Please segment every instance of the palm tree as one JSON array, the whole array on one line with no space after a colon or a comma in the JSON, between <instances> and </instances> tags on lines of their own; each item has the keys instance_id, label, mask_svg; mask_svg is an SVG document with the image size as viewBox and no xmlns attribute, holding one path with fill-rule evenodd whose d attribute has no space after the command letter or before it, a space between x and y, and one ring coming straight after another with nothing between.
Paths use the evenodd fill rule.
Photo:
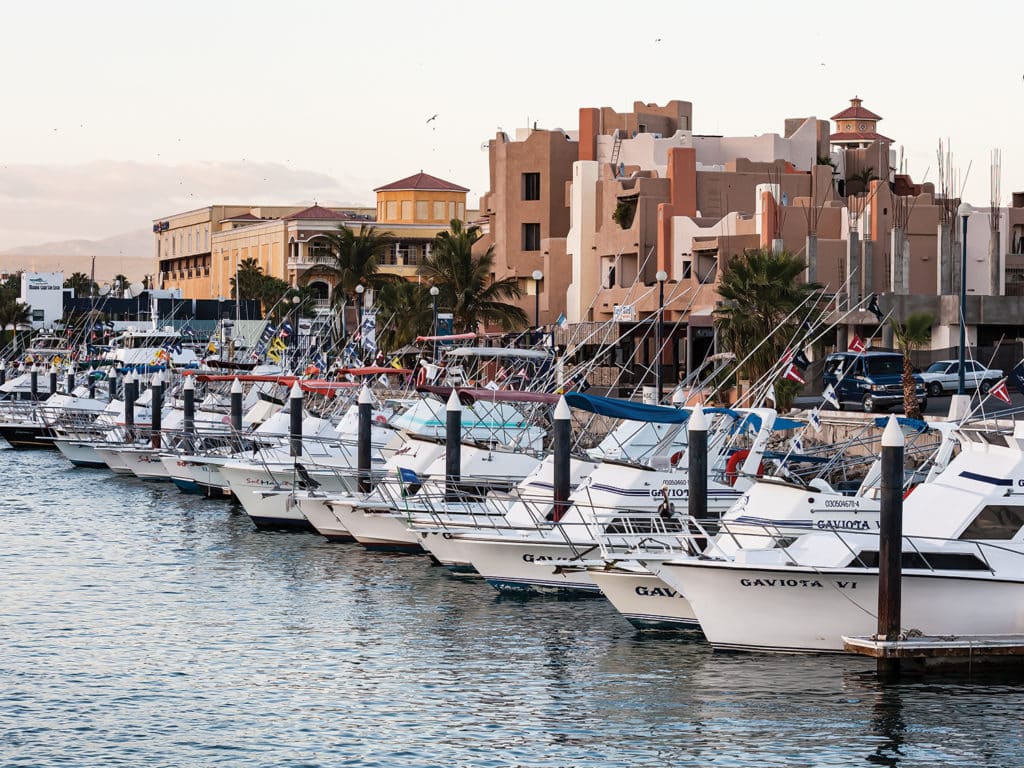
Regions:
<instances>
[{"instance_id":1,"label":"palm tree","mask_svg":"<svg viewBox=\"0 0 1024 768\"><path fill-rule=\"evenodd\" d=\"M725 350L733 352L738 360L745 360L741 372L749 381L757 381L775 367L799 331L800 316L790 317L791 313L822 286L815 283L803 283L803 275L806 265L802 259L788 252L775 253L764 250L747 250L727 264L722 272L719 289L723 302L714 312L714 325ZM793 394L776 385L777 403Z\"/></svg>"},{"instance_id":2,"label":"palm tree","mask_svg":"<svg viewBox=\"0 0 1024 768\"><path fill-rule=\"evenodd\" d=\"M5 292L0 298L0 348L4 347L6 342L6 332L8 327L12 327L13 333L16 338L19 325L23 325L31 322L31 309L14 296Z\"/></svg>"},{"instance_id":3,"label":"palm tree","mask_svg":"<svg viewBox=\"0 0 1024 768\"><path fill-rule=\"evenodd\" d=\"M368 288L379 288L396 279L396 275L380 272L381 260L393 241L393 233L380 231L372 225L360 225L358 232L342 224L337 234L331 234L327 236L330 253L329 263L316 265L306 272L303 278L304 284L317 275L326 275L332 278L334 286L332 297L335 303L341 305L343 336L346 328L345 308L354 300L356 286L360 284Z\"/></svg>"},{"instance_id":4,"label":"palm tree","mask_svg":"<svg viewBox=\"0 0 1024 768\"><path fill-rule=\"evenodd\" d=\"M64 280L64 287L73 289L75 297L87 297L91 295L94 285L89 276L82 272L75 272Z\"/></svg>"},{"instance_id":5,"label":"palm tree","mask_svg":"<svg viewBox=\"0 0 1024 768\"><path fill-rule=\"evenodd\" d=\"M244 259L238 263L234 277L230 278L231 294L232 298L243 300L259 299L261 283L264 276L262 268L256 259L250 257Z\"/></svg>"},{"instance_id":6,"label":"palm tree","mask_svg":"<svg viewBox=\"0 0 1024 768\"><path fill-rule=\"evenodd\" d=\"M491 273L495 261L493 245L482 254L475 257L472 252L473 246L483 235L478 225L465 228L460 220L454 219L450 223L450 231L439 233L434 240L431 253L421 265L419 273L439 288L439 303L452 311L456 330L475 332L480 324L494 323L507 331L527 325L527 315L520 307L507 303L507 299L518 299L523 295L514 276L491 281Z\"/></svg>"},{"instance_id":7,"label":"palm tree","mask_svg":"<svg viewBox=\"0 0 1024 768\"><path fill-rule=\"evenodd\" d=\"M848 183L854 183L860 186L858 188L861 194L866 193L870 182L879 178L875 175L873 167L867 167L858 172L850 175L847 178ZM847 190L851 194L857 194L853 190Z\"/></svg>"},{"instance_id":8,"label":"palm tree","mask_svg":"<svg viewBox=\"0 0 1024 768\"><path fill-rule=\"evenodd\" d=\"M377 329L378 343L382 349L395 350L414 341L417 335L427 335L430 331L433 319L432 299L427 285L409 282L404 280L385 285L377 292L374 302L382 323Z\"/></svg>"},{"instance_id":9,"label":"palm tree","mask_svg":"<svg viewBox=\"0 0 1024 768\"><path fill-rule=\"evenodd\" d=\"M112 282L117 290L117 298L124 298L124 291L129 285L129 281L127 276L123 274L116 274Z\"/></svg>"},{"instance_id":10,"label":"palm tree","mask_svg":"<svg viewBox=\"0 0 1024 768\"><path fill-rule=\"evenodd\" d=\"M926 311L909 314L905 323L899 323L894 319L890 321L896 343L903 354L903 369L902 376L904 411L907 417L915 419L922 418L916 394L916 383L913 377L913 365L911 359L911 353L926 346L930 340L934 317Z\"/></svg>"}]
</instances>

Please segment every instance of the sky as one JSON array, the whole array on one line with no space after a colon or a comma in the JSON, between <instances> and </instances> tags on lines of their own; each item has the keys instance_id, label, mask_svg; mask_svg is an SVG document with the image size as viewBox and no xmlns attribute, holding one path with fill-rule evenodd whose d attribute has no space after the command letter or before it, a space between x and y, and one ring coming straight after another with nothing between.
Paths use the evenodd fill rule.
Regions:
<instances>
[{"instance_id":1,"label":"sky","mask_svg":"<svg viewBox=\"0 0 1024 768\"><path fill-rule=\"evenodd\" d=\"M486 140L530 123L574 131L580 106L607 106L627 112L635 100L662 103L674 98L692 101L695 133L742 135L782 132L786 117L831 117L855 95L884 118L878 129L901 145L913 179L937 182L936 148L940 138L950 142L970 203L988 205L990 150L1001 148L1003 200L1024 187L1024 49L1019 42L1024 3L1003 1L972 8L943 2L702 2L516 2L264 2L119 2L93 1L6 4L0 34L0 66L5 75L0 116L0 249L69 238L100 238L149 226L153 218L214 203L374 204L373 188L422 170L470 188L470 207L488 187Z\"/></svg>"}]
</instances>

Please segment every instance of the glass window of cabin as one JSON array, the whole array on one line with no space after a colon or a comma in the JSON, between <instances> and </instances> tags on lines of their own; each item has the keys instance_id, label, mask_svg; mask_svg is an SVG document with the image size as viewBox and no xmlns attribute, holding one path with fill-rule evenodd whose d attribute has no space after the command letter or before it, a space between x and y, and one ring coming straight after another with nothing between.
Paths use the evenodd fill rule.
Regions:
<instances>
[{"instance_id":1,"label":"glass window of cabin","mask_svg":"<svg viewBox=\"0 0 1024 768\"><path fill-rule=\"evenodd\" d=\"M1024 525L1024 507L1018 507L1006 505L988 505L981 510L959 538L963 540L969 539L994 540L1009 540L1014 538Z\"/></svg>"}]
</instances>

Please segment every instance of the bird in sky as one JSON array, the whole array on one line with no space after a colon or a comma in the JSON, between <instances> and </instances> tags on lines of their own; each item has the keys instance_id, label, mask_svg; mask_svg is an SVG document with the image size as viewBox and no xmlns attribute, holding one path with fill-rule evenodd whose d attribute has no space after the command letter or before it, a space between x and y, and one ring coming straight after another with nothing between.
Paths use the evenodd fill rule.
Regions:
<instances>
[{"instance_id":1,"label":"bird in sky","mask_svg":"<svg viewBox=\"0 0 1024 768\"><path fill-rule=\"evenodd\" d=\"M426 123L429 123L435 120L439 115L440 114L435 114L426 120Z\"/></svg>"}]
</instances>

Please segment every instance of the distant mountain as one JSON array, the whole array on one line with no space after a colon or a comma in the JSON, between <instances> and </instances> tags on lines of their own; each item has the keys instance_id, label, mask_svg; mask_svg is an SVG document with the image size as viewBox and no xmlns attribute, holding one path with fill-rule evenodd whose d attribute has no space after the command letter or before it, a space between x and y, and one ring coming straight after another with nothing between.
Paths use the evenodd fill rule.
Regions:
<instances>
[{"instance_id":1,"label":"distant mountain","mask_svg":"<svg viewBox=\"0 0 1024 768\"><path fill-rule=\"evenodd\" d=\"M0 252L0 270L64 271L67 275L78 270L89 274L92 256L96 256L96 281L102 283L122 273L133 280L140 280L143 276L154 272L154 248L151 230L137 230L97 240L77 239L16 247Z\"/></svg>"}]
</instances>

